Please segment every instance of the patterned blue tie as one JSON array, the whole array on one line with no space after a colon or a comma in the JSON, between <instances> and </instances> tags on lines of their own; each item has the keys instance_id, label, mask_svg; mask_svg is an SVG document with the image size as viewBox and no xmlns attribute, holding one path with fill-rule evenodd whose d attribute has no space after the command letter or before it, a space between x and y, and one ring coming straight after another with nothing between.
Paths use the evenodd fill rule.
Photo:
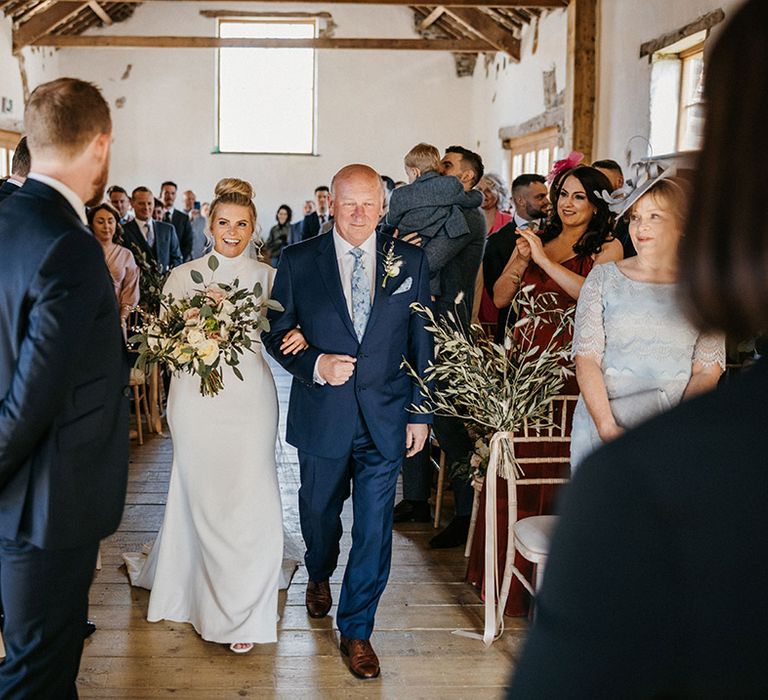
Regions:
<instances>
[{"instance_id":1,"label":"patterned blue tie","mask_svg":"<svg viewBox=\"0 0 768 700\"><path fill-rule=\"evenodd\" d=\"M364 252L359 248L354 248L349 252L355 259L352 275L352 319L354 328L359 341L363 338L370 312L371 305L370 294L370 283L362 259Z\"/></svg>"}]
</instances>

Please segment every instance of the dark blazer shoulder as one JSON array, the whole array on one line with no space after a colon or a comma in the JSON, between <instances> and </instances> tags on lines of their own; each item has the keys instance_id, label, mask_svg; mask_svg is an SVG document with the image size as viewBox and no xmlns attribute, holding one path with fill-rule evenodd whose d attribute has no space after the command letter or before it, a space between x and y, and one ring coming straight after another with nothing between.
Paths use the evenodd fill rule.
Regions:
<instances>
[{"instance_id":1,"label":"dark blazer shoulder","mask_svg":"<svg viewBox=\"0 0 768 700\"><path fill-rule=\"evenodd\" d=\"M170 235L172 233L176 233L175 227L171 224L165 222L159 221L154 221L153 226L155 229L156 234L161 232L166 235Z\"/></svg>"}]
</instances>

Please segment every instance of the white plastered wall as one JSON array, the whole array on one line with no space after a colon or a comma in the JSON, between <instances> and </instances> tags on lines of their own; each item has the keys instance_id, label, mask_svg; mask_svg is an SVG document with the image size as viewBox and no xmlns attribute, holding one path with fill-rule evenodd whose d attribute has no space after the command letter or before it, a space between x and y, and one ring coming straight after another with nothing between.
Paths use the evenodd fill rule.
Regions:
<instances>
[{"instance_id":1,"label":"white plastered wall","mask_svg":"<svg viewBox=\"0 0 768 700\"><path fill-rule=\"evenodd\" d=\"M154 189L165 179L176 179L181 189L192 188L203 201L210 199L216 182L223 176L240 176L253 182L263 230L273 225L275 209L284 202L292 206L297 218L303 200L311 196L316 185L327 184L338 167L350 162L366 162L395 179L404 179L402 157L411 146L423 139L443 148L454 143L467 143L469 135L470 80L457 78L452 55L442 52L320 50L317 54L317 156L292 156L213 154L216 146L216 51L207 49L92 49L59 50L59 73L97 82L113 108L114 142L110 181L130 188L143 182ZM334 16L337 37L414 37L411 11L399 6L303 5L279 5L279 11L328 11ZM215 20L199 16L200 3L150 3L138 7L133 17L97 33L169 35L215 35ZM275 5L238 3L238 10L275 11ZM232 8L225 3L205 3L205 9Z\"/></svg>"},{"instance_id":2,"label":"white plastered wall","mask_svg":"<svg viewBox=\"0 0 768 700\"><path fill-rule=\"evenodd\" d=\"M626 145L634 135L650 138L650 119L651 65L647 57L639 58L641 44L677 30L693 22L701 16L720 8L724 10L727 22L729 15L742 4L742 0L620 0L601 0L600 7L599 47L599 86L596 110L597 118L596 138L594 152L595 158L612 158L624 165Z\"/></svg>"},{"instance_id":3,"label":"white plastered wall","mask_svg":"<svg viewBox=\"0 0 768 700\"><path fill-rule=\"evenodd\" d=\"M567 13L564 9L550 11L544 14L538 22L538 40L534 51L534 42L537 29L534 25L525 26L521 36L521 61L517 64L504 54L496 54L493 62L487 65L484 56L480 55L472 80L472 144L483 157L488 170L502 175L507 156L501 144L499 129L520 124L545 112L543 73L554 69L558 93L564 88L567 51Z\"/></svg>"}]
</instances>

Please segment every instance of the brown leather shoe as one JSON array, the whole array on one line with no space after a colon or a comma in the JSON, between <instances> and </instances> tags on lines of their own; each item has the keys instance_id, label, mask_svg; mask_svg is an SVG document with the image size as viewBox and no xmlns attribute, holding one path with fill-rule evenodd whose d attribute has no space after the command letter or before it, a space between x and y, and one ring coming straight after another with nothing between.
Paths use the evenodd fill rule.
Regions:
<instances>
[{"instance_id":1,"label":"brown leather shoe","mask_svg":"<svg viewBox=\"0 0 768 700\"><path fill-rule=\"evenodd\" d=\"M326 580L321 582L308 581L305 599L306 609L311 618L322 618L326 616L332 607L332 600L329 582L330 581Z\"/></svg>"},{"instance_id":2,"label":"brown leather shoe","mask_svg":"<svg viewBox=\"0 0 768 700\"><path fill-rule=\"evenodd\" d=\"M348 639L342 635L340 641L340 650L344 655L349 657L350 669L354 675L362 679L370 679L377 678L380 674L380 667L379 660L371 645L368 640Z\"/></svg>"}]
</instances>

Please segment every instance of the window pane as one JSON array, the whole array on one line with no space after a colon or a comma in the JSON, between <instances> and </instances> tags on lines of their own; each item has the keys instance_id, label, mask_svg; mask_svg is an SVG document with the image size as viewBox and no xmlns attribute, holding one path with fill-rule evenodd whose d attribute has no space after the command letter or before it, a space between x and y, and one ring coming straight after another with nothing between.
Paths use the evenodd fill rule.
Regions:
<instances>
[{"instance_id":1,"label":"window pane","mask_svg":"<svg viewBox=\"0 0 768 700\"><path fill-rule=\"evenodd\" d=\"M512 179L514 180L515 178L523 173L523 158L522 154L517 154L513 156Z\"/></svg>"},{"instance_id":2,"label":"window pane","mask_svg":"<svg viewBox=\"0 0 768 700\"><path fill-rule=\"evenodd\" d=\"M233 49L220 49L219 92L219 150L224 151L288 153L312 153L314 145L314 49L261 49L237 48ZM315 20L302 21L280 21L220 22L220 37L287 38L315 38Z\"/></svg>"},{"instance_id":3,"label":"window pane","mask_svg":"<svg viewBox=\"0 0 768 700\"><path fill-rule=\"evenodd\" d=\"M704 54L700 52L684 59L682 69L682 79L680 113L679 138L678 146L679 150L688 150L700 148L704 117L703 102L703 84Z\"/></svg>"},{"instance_id":4,"label":"window pane","mask_svg":"<svg viewBox=\"0 0 768 700\"><path fill-rule=\"evenodd\" d=\"M525 154L525 173L536 173L536 151L530 151Z\"/></svg>"},{"instance_id":5,"label":"window pane","mask_svg":"<svg viewBox=\"0 0 768 700\"><path fill-rule=\"evenodd\" d=\"M543 148L538 151L537 162L537 173L545 176L549 173L550 167L550 148Z\"/></svg>"}]
</instances>

